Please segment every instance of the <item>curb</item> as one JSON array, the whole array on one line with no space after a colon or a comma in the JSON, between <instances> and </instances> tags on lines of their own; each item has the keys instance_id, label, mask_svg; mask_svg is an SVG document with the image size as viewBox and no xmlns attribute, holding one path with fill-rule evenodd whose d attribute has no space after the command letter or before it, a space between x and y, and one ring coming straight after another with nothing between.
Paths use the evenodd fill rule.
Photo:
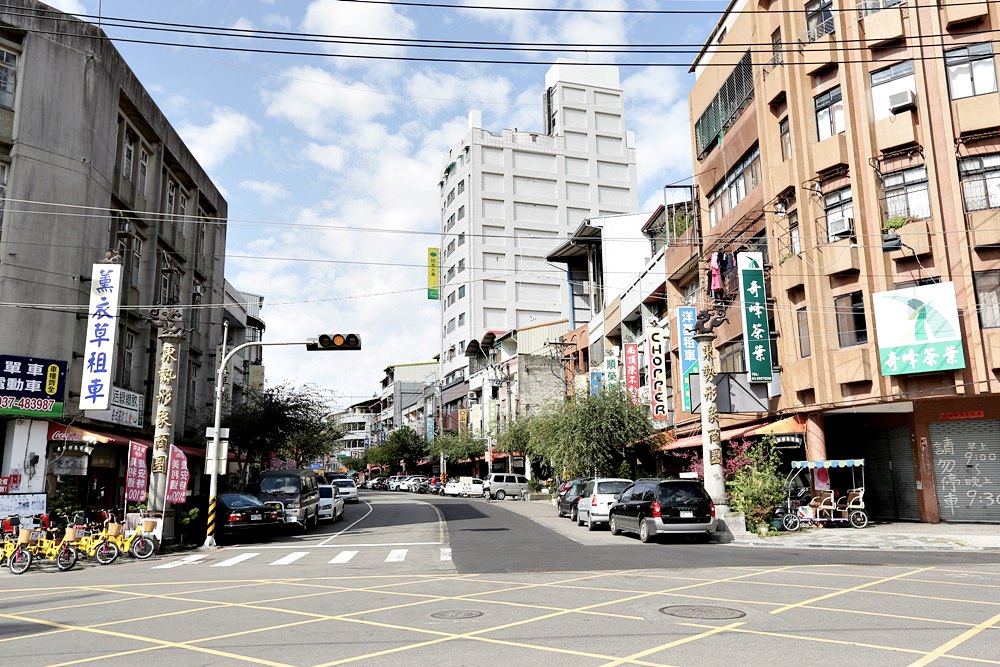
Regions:
<instances>
[{"instance_id":1,"label":"curb","mask_svg":"<svg viewBox=\"0 0 1000 667\"><path fill-rule=\"evenodd\" d=\"M1000 554L1000 547L986 547L974 548L954 546L908 545L880 545L805 543L797 544L783 544L775 542L764 542L757 540L751 541L734 541L727 544L734 546L753 548L815 549L831 550L894 551L914 551L964 553L993 553Z\"/></svg>"}]
</instances>

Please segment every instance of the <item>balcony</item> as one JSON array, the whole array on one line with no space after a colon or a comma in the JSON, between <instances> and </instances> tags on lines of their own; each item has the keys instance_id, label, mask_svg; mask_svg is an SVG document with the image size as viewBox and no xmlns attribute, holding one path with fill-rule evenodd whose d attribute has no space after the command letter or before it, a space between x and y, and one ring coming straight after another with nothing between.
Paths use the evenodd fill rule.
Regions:
<instances>
[{"instance_id":1,"label":"balcony","mask_svg":"<svg viewBox=\"0 0 1000 667\"><path fill-rule=\"evenodd\" d=\"M835 19L832 15L824 20L816 23L800 38L800 51L806 73L812 75L837 63L837 57L835 33Z\"/></svg>"},{"instance_id":2,"label":"balcony","mask_svg":"<svg viewBox=\"0 0 1000 667\"><path fill-rule=\"evenodd\" d=\"M865 45L869 48L878 48L901 39L905 37L901 0L864 0L860 3L861 13L861 26L865 41Z\"/></svg>"},{"instance_id":3,"label":"balcony","mask_svg":"<svg viewBox=\"0 0 1000 667\"><path fill-rule=\"evenodd\" d=\"M883 152L887 152L897 147L916 143L920 143L920 133L917 114L914 110L907 110L895 114L889 117L875 122L875 136L877 148Z\"/></svg>"},{"instance_id":4,"label":"balcony","mask_svg":"<svg viewBox=\"0 0 1000 667\"><path fill-rule=\"evenodd\" d=\"M796 184L794 177L794 170L790 159L774 165L768 168L769 192L776 193L781 193Z\"/></svg>"},{"instance_id":5,"label":"balcony","mask_svg":"<svg viewBox=\"0 0 1000 667\"><path fill-rule=\"evenodd\" d=\"M872 381L872 367L868 347L863 345L834 351L832 355L832 363L834 367L834 376L837 383L844 384Z\"/></svg>"},{"instance_id":6,"label":"balcony","mask_svg":"<svg viewBox=\"0 0 1000 667\"><path fill-rule=\"evenodd\" d=\"M984 0L980 2L969 2L966 0L941 0L940 5L943 5L944 15L944 22L947 29L963 25L981 21L988 15L988 3Z\"/></svg>"},{"instance_id":7,"label":"balcony","mask_svg":"<svg viewBox=\"0 0 1000 667\"><path fill-rule=\"evenodd\" d=\"M849 163L846 133L841 133L812 145L812 158L814 171L818 174L825 172L837 166Z\"/></svg>"},{"instance_id":8,"label":"balcony","mask_svg":"<svg viewBox=\"0 0 1000 667\"><path fill-rule=\"evenodd\" d=\"M772 57L762 68L764 101L768 104L773 104L782 97L786 95L787 85L787 72L784 64L785 52L777 52Z\"/></svg>"},{"instance_id":9,"label":"balcony","mask_svg":"<svg viewBox=\"0 0 1000 667\"><path fill-rule=\"evenodd\" d=\"M912 220L893 231L898 234L903 245L901 249L892 253L892 258L897 261L911 258L915 256L923 256L931 253L930 232L928 221L924 220Z\"/></svg>"},{"instance_id":10,"label":"balcony","mask_svg":"<svg viewBox=\"0 0 1000 667\"><path fill-rule=\"evenodd\" d=\"M792 290L804 285L804 279L809 267L806 266L801 254L793 254L786 252L779 260L779 265L772 270L772 279L776 288L776 291L785 292Z\"/></svg>"},{"instance_id":11,"label":"balcony","mask_svg":"<svg viewBox=\"0 0 1000 667\"><path fill-rule=\"evenodd\" d=\"M952 102L954 114L957 122L956 134L966 134L1000 126L1000 92L963 98Z\"/></svg>"},{"instance_id":12,"label":"balcony","mask_svg":"<svg viewBox=\"0 0 1000 667\"><path fill-rule=\"evenodd\" d=\"M988 247L1000 245L1000 209L984 209L967 212L969 227L972 233L974 247Z\"/></svg>"},{"instance_id":13,"label":"balcony","mask_svg":"<svg viewBox=\"0 0 1000 667\"><path fill-rule=\"evenodd\" d=\"M819 246L820 252L819 264L824 274L830 276L846 273L859 271L860 267L858 247L856 242L851 238L845 238L828 244Z\"/></svg>"}]
</instances>

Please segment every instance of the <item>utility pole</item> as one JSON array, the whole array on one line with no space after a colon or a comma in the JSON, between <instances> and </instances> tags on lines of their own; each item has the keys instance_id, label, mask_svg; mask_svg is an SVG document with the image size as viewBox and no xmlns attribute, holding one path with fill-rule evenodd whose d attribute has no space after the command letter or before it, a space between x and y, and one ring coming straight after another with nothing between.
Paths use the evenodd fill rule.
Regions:
<instances>
[{"instance_id":1,"label":"utility pole","mask_svg":"<svg viewBox=\"0 0 1000 667\"><path fill-rule=\"evenodd\" d=\"M160 330L157 337L158 345L158 360L156 402L154 425L153 451L147 505L151 509L165 506L168 465L169 447L173 438L174 401L177 378L178 347L184 339L181 309L174 307L150 309L150 320L152 325Z\"/></svg>"},{"instance_id":2,"label":"utility pole","mask_svg":"<svg viewBox=\"0 0 1000 667\"><path fill-rule=\"evenodd\" d=\"M702 455L704 475L704 486L716 506L717 516L724 516L728 509L722 463L721 434L717 404L717 387L714 381L716 375L715 364L714 342L716 338L715 329L726 321L724 304L717 302L714 309L700 311L695 325L693 338L699 345L701 383L700 390L701 404L700 408L702 432Z\"/></svg>"}]
</instances>

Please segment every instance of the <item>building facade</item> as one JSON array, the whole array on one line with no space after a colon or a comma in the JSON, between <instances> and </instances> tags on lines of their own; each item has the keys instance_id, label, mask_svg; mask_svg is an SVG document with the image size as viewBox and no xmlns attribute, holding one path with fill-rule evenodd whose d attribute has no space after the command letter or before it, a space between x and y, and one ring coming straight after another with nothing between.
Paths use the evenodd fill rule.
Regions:
<instances>
[{"instance_id":1,"label":"building facade","mask_svg":"<svg viewBox=\"0 0 1000 667\"><path fill-rule=\"evenodd\" d=\"M0 409L0 430L5 434L0 476L18 481L8 485L8 493L42 494L71 489L80 503L95 507L121 506L129 439L150 443L156 375L157 331L150 326L148 304L175 305L183 312L184 341L179 348L173 418L174 438L196 456L204 441L201 430L211 415L215 354L221 339L223 309L191 306L223 303L227 203L101 29L31 0L10 0L0 18L0 173L4 197L0 228L0 300L3 304L0 337L5 394L62 388L57 409L45 412L21 408ZM108 356L113 387L112 410L80 411L87 318L93 264L104 259L119 266L121 277L119 315L115 319L116 346ZM33 369L58 369L40 386ZM201 473L191 470L196 483Z\"/></svg>"},{"instance_id":2,"label":"building facade","mask_svg":"<svg viewBox=\"0 0 1000 667\"><path fill-rule=\"evenodd\" d=\"M536 132L504 130L499 136L481 128L481 113L470 112L468 133L448 153L439 186L441 205L441 319L442 333L441 376L447 388L468 377L466 346L484 331L504 331L569 317L571 302L587 299L581 292L567 291L565 275L544 260L547 252L589 216L632 212L637 206L634 148L625 127L623 97L616 67L560 63L549 69L545 79L543 130Z\"/></svg>"},{"instance_id":3,"label":"building facade","mask_svg":"<svg viewBox=\"0 0 1000 667\"><path fill-rule=\"evenodd\" d=\"M343 433L335 448L335 456L343 455L357 458L361 457L372 443L372 428L377 416L380 402L378 398L373 398L355 403L344 410L333 414L334 422Z\"/></svg>"},{"instance_id":4,"label":"building facade","mask_svg":"<svg viewBox=\"0 0 1000 667\"><path fill-rule=\"evenodd\" d=\"M743 322L747 299L738 277L741 253L761 253L765 278L773 380L760 392L761 410L722 425L735 433L757 420L779 416L802 441L802 459L864 458L867 465L866 502L876 518L1000 522L1000 381L1000 195L1000 108L994 47L987 35L1000 20L1000 12L990 3L943 2L916 6L885 0L858 3L738 0L731 3L693 64L696 80L689 99L703 243L666 250L672 303L695 293L700 309L719 301L728 306L729 323L717 330L716 355L720 370L745 375L749 364ZM677 396L678 432L697 432L697 415L681 414ZM674 368L680 359L674 342Z\"/></svg>"}]
</instances>

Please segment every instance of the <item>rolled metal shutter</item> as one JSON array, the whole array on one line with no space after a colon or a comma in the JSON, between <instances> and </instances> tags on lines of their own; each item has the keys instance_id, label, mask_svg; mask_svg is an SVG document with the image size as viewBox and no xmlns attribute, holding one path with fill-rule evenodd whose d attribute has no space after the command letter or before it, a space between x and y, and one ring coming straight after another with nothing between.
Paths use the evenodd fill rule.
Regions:
<instances>
[{"instance_id":1,"label":"rolled metal shutter","mask_svg":"<svg viewBox=\"0 0 1000 667\"><path fill-rule=\"evenodd\" d=\"M945 521L968 522L1000 522L1000 420L967 420L969 421L938 422L929 424L934 463L935 485L941 519Z\"/></svg>"},{"instance_id":2,"label":"rolled metal shutter","mask_svg":"<svg viewBox=\"0 0 1000 667\"><path fill-rule=\"evenodd\" d=\"M920 521L920 517L910 430L908 427L898 427L889 430L887 434L891 461L893 482L897 519Z\"/></svg>"},{"instance_id":3,"label":"rolled metal shutter","mask_svg":"<svg viewBox=\"0 0 1000 667\"><path fill-rule=\"evenodd\" d=\"M880 431L869 434L870 439L865 442L864 451L865 464L864 468L865 482L865 506L872 518L893 520L897 518L897 511L895 506L892 469L889 444L886 437Z\"/></svg>"}]
</instances>

